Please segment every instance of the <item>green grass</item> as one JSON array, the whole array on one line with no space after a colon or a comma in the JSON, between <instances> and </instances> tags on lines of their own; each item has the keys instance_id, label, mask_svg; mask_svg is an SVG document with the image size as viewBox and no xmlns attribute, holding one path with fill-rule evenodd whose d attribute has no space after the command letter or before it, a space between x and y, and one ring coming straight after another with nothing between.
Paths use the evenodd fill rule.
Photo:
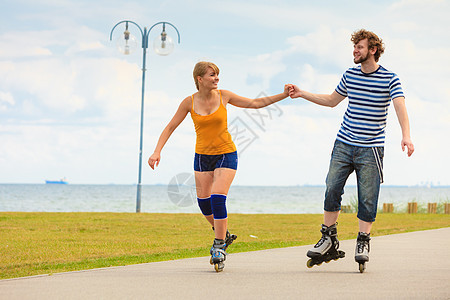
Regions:
<instances>
[{"instance_id":1,"label":"green grass","mask_svg":"<svg viewBox=\"0 0 450 300\"><path fill-rule=\"evenodd\" d=\"M191 257L208 256L214 233L201 215L196 214L74 213L45 213L1 212L0 217L0 279L78 270L178 259ZM238 235L238 239L228 251L232 253L291 246L314 244L320 237L319 229L322 222L322 215L314 214L290 215L257 214L253 215L233 214L229 216L229 231ZM438 214L379 214L372 231L374 236L446 227L450 227L450 215ZM358 224L355 214L341 214L339 221L339 236L341 240L355 238Z\"/></svg>"}]
</instances>

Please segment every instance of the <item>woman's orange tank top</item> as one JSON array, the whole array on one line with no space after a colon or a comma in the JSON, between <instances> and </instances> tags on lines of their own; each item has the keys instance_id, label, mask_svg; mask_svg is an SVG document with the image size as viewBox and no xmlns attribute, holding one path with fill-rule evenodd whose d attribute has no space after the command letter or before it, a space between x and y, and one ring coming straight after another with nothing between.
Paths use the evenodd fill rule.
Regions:
<instances>
[{"instance_id":1,"label":"woman's orange tank top","mask_svg":"<svg viewBox=\"0 0 450 300\"><path fill-rule=\"evenodd\" d=\"M198 154L215 155L229 153L236 151L236 148L228 131L227 126L227 111L224 105L223 105L221 92L219 89L220 101L219 108L214 112L205 116L197 114L194 110L194 98L192 94L191 99L192 97L191 116L194 123L196 134L196 143L195 152Z\"/></svg>"}]
</instances>

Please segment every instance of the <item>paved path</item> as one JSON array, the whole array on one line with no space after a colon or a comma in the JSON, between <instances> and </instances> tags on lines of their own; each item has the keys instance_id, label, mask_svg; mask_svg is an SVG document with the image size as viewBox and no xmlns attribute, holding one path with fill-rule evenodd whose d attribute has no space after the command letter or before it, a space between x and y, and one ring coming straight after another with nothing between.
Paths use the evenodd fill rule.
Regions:
<instances>
[{"instance_id":1,"label":"paved path","mask_svg":"<svg viewBox=\"0 0 450 300\"><path fill-rule=\"evenodd\" d=\"M224 272L216 273L206 257L136 265L57 274L50 276L40 276L0 281L0 299L413 299L450 299L450 228L384 236L373 238L371 242L371 256L365 273L359 273L358 266L353 259L355 240L341 241L341 249L347 253L347 257L312 269L306 268L306 259L305 254L311 246L304 246L234 254L229 254Z\"/></svg>"}]
</instances>

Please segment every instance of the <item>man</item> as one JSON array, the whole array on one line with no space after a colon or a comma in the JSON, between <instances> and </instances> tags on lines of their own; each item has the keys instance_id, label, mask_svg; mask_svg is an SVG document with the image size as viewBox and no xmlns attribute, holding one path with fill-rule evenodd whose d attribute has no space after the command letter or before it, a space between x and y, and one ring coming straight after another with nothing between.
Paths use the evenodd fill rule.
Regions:
<instances>
[{"instance_id":1,"label":"man","mask_svg":"<svg viewBox=\"0 0 450 300\"><path fill-rule=\"evenodd\" d=\"M414 151L414 146L411 140L409 122L402 89L398 76L378 64L379 57L384 51L384 46L382 40L372 32L363 29L353 33L351 39L354 44L353 56L355 64L361 65L350 69L344 73L338 86L332 94L314 94L300 89L293 84L290 89L291 99L300 97L322 106L334 107L347 97L350 100L335 142L328 173L326 180L326 190L324 204L324 223L321 230L323 236L316 245L306 255L312 259L333 253L337 255L338 242L336 225L341 207L342 196L347 178L354 171L356 171L358 191L358 208L359 230L355 254L355 260L364 267L364 263L369 260L369 245L371 228L376 216L380 184L383 180L382 163L384 152L385 129L389 104L392 99L402 131L402 138L401 145L403 152L407 147L407 153L410 157Z\"/></svg>"}]
</instances>

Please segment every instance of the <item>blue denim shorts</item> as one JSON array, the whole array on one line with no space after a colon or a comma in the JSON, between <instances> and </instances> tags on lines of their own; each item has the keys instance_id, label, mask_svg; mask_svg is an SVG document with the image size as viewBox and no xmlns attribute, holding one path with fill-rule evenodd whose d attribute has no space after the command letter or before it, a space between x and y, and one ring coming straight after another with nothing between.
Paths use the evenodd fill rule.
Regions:
<instances>
[{"instance_id":1,"label":"blue denim shorts","mask_svg":"<svg viewBox=\"0 0 450 300\"><path fill-rule=\"evenodd\" d=\"M213 171L218 168L227 168L237 170L238 158L237 151L229 153L216 155L211 155L199 154L195 153L194 166L194 171L200 172Z\"/></svg>"},{"instance_id":2,"label":"blue denim shorts","mask_svg":"<svg viewBox=\"0 0 450 300\"><path fill-rule=\"evenodd\" d=\"M350 174L354 171L356 172L358 197L358 219L367 222L374 222L376 218L380 184L383 180L382 165L384 153L384 147L367 147L353 146L336 140L331 157L329 171L326 180L326 189L324 207L324 211L339 211L341 208L342 195L344 194L344 186Z\"/></svg>"}]
</instances>

